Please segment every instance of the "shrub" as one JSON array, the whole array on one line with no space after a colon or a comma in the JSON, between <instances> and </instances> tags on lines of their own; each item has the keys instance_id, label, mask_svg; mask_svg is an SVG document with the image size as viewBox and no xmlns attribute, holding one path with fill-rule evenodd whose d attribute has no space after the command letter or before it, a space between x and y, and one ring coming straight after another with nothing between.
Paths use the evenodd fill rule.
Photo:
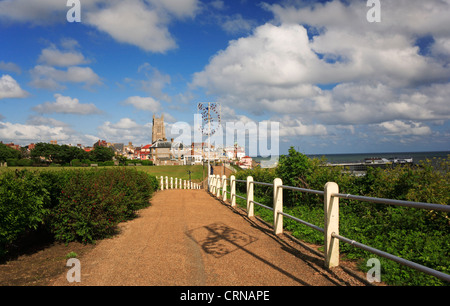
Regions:
<instances>
[{"instance_id":1,"label":"shrub","mask_svg":"<svg viewBox=\"0 0 450 306\"><path fill-rule=\"evenodd\" d=\"M129 219L135 216L136 211L149 205L149 199L153 191L157 189L156 179L146 173L137 171L133 169L120 168L104 169L75 170L71 173L67 182L61 189L58 204L52 212L52 229L56 239L67 242L72 241L81 241L87 243L104 238L114 233L117 223Z\"/></svg>"},{"instance_id":2,"label":"shrub","mask_svg":"<svg viewBox=\"0 0 450 306\"><path fill-rule=\"evenodd\" d=\"M436 211L341 199L340 204L340 234L348 238L448 274L450 270L450 245L449 218L448 213ZM281 157L274 175L283 179L283 184L311 189L322 190L326 182L331 181L338 183L340 192L364 196L433 203L450 205L450 160L428 160L417 166L400 166L390 169L368 168L366 175L361 177L353 176L336 167L324 167L321 160L312 160L291 148L288 155ZM323 228L323 196L284 190L283 197L285 212ZM381 259L383 281L397 285L444 285L442 280L403 266L389 260ZM284 227L298 238L313 243L323 244L323 234L285 217ZM266 169L243 170L237 174L238 179L245 180L250 174L256 181L273 183L274 170ZM349 259L357 260L364 263L375 255L344 243L340 243L341 253ZM263 194L264 186L256 185L254 190L255 200L272 207L272 194L266 186L267 194ZM237 191L245 196L245 183L236 183ZM266 209L262 216L270 223L272 216ZM362 263L361 268L368 269ZM255 214L259 211L255 208Z\"/></svg>"},{"instance_id":3,"label":"shrub","mask_svg":"<svg viewBox=\"0 0 450 306\"><path fill-rule=\"evenodd\" d=\"M152 194L158 187L158 183L155 177L143 172L122 167L115 168L89 169L66 169L59 171L6 171L0 175L0 258L6 254L8 246L29 231L35 230L40 226L54 235L55 239L63 242L78 241L90 243L108 236L115 232L116 227L119 222L135 217L136 211L149 205L149 200Z\"/></svg>"},{"instance_id":4,"label":"shrub","mask_svg":"<svg viewBox=\"0 0 450 306\"><path fill-rule=\"evenodd\" d=\"M50 197L45 185L44 181L41 180L39 175L26 170L20 171L7 171L0 176L0 257L6 254L6 251L9 245L29 230L37 229L44 221L49 212Z\"/></svg>"}]
</instances>

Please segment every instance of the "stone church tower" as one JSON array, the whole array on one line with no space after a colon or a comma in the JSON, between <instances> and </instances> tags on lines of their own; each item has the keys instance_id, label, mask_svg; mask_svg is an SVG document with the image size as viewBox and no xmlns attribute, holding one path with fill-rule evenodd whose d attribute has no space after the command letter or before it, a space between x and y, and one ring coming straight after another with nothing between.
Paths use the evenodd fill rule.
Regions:
<instances>
[{"instance_id":1,"label":"stone church tower","mask_svg":"<svg viewBox=\"0 0 450 306\"><path fill-rule=\"evenodd\" d=\"M154 114L153 117L152 136L152 143L153 143L158 140L162 140L166 141L168 139L166 139L164 123L164 115L162 114L160 118L156 118Z\"/></svg>"}]
</instances>

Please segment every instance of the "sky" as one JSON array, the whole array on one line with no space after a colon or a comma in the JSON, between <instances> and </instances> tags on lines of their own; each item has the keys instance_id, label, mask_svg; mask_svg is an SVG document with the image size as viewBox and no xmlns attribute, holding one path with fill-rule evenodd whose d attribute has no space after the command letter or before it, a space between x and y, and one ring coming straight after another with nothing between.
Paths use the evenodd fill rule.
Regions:
<instances>
[{"instance_id":1,"label":"sky","mask_svg":"<svg viewBox=\"0 0 450 306\"><path fill-rule=\"evenodd\" d=\"M181 139L179 130L171 128L182 122L193 126L198 103L215 102L219 104L222 123L279 123L279 154L286 154L291 145L304 154L436 151L450 151L450 0L379 0L379 6L364 0L327 1L297 0L260 1L242 0L80 0L80 22L69 22L67 14L73 8L64 0L0 0L0 141L24 145L55 140L60 144L82 144L89 147L98 140L138 145L151 144L152 117L164 114L167 138Z\"/></svg>"}]
</instances>

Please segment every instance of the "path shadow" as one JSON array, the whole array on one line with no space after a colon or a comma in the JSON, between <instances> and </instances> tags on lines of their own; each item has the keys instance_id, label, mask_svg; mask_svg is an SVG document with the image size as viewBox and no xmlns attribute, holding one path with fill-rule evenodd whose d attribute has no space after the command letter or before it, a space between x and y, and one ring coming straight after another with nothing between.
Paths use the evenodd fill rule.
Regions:
<instances>
[{"instance_id":1,"label":"path shadow","mask_svg":"<svg viewBox=\"0 0 450 306\"><path fill-rule=\"evenodd\" d=\"M218 258L226 255L238 249L241 249L250 244L258 240L258 239L243 232L230 227L222 223L218 222L201 227L186 232L187 236L196 242L206 253Z\"/></svg>"},{"instance_id":2,"label":"path shadow","mask_svg":"<svg viewBox=\"0 0 450 306\"><path fill-rule=\"evenodd\" d=\"M226 255L236 250L242 250L261 262L267 265L283 274L302 285L312 285L308 283L285 270L275 265L247 248L248 245L258 240L257 238L244 233L219 222L211 224L185 232L187 236L198 244L206 253L218 258Z\"/></svg>"},{"instance_id":3,"label":"path shadow","mask_svg":"<svg viewBox=\"0 0 450 306\"><path fill-rule=\"evenodd\" d=\"M339 275L338 275L331 269L325 271L323 267L324 259L323 254L303 243L286 232L282 235L275 235L273 232L273 226L258 217L248 217L245 209L238 207L233 207L227 202L220 199L215 199L220 203L234 213L238 215L248 222L250 226L256 228L274 241L280 245L281 249L293 255L301 260L311 268L337 286L350 285L350 283ZM354 272L342 266L340 268L366 286L373 286L373 284L369 283ZM294 247L283 238L284 236L291 242L298 246Z\"/></svg>"}]
</instances>

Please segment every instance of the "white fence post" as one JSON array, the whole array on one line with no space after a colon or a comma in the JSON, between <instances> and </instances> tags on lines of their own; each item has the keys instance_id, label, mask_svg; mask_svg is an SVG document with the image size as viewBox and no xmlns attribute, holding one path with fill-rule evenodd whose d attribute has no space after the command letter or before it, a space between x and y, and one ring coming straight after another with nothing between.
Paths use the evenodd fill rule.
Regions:
<instances>
[{"instance_id":1,"label":"white fence post","mask_svg":"<svg viewBox=\"0 0 450 306\"><path fill-rule=\"evenodd\" d=\"M173 189L173 177L171 177L170 180L170 188Z\"/></svg>"},{"instance_id":2,"label":"white fence post","mask_svg":"<svg viewBox=\"0 0 450 306\"><path fill-rule=\"evenodd\" d=\"M178 189L177 187L178 183L177 185L178 182L178 178L175 178L174 181L174 188L177 189Z\"/></svg>"},{"instance_id":3,"label":"white fence post","mask_svg":"<svg viewBox=\"0 0 450 306\"><path fill-rule=\"evenodd\" d=\"M234 207L236 206L236 179L234 175L231 175L230 178L230 198L231 206Z\"/></svg>"},{"instance_id":4,"label":"white fence post","mask_svg":"<svg viewBox=\"0 0 450 306\"><path fill-rule=\"evenodd\" d=\"M282 180L279 178L275 178L273 182L273 202L274 224L274 233L277 235L282 233L283 231L283 215L278 212L283 212L283 190L280 186L282 185Z\"/></svg>"},{"instance_id":5,"label":"white fence post","mask_svg":"<svg viewBox=\"0 0 450 306\"><path fill-rule=\"evenodd\" d=\"M248 217L253 217L254 215L254 202L253 204L254 196L254 188L253 177L248 175L246 185L247 183L247 211Z\"/></svg>"},{"instance_id":6,"label":"white fence post","mask_svg":"<svg viewBox=\"0 0 450 306\"><path fill-rule=\"evenodd\" d=\"M227 199L227 184L226 175L223 175L222 178L222 199L225 203Z\"/></svg>"},{"instance_id":7,"label":"white fence post","mask_svg":"<svg viewBox=\"0 0 450 306\"><path fill-rule=\"evenodd\" d=\"M219 199L220 194L221 182L220 175L217 174L216 177L216 197L218 197Z\"/></svg>"},{"instance_id":8,"label":"white fence post","mask_svg":"<svg viewBox=\"0 0 450 306\"><path fill-rule=\"evenodd\" d=\"M215 193L215 189L216 185L215 180L215 176L213 175L211 175L210 182L210 187L211 185L210 192L214 195Z\"/></svg>"},{"instance_id":9,"label":"white fence post","mask_svg":"<svg viewBox=\"0 0 450 306\"><path fill-rule=\"evenodd\" d=\"M324 193L324 225L325 223L324 232L324 244L325 266L326 268L330 268L334 267L339 266L339 242L337 238L333 238L332 235L333 233L337 235L339 234L339 197L333 197L332 194L339 193L339 188L337 184L333 182L329 182L325 184Z\"/></svg>"},{"instance_id":10,"label":"white fence post","mask_svg":"<svg viewBox=\"0 0 450 306\"><path fill-rule=\"evenodd\" d=\"M164 186L163 182L164 184L163 180L163 176L162 175L160 179L160 183L161 187L160 185L161 190L164 190Z\"/></svg>"},{"instance_id":11,"label":"white fence post","mask_svg":"<svg viewBox=\"0 0 450 306\"><path fill-rule=\"evenodd\" d=\"M168 184L168 176L165 177L166 189L169 189Z\"/></svg>"}]
</instances>

